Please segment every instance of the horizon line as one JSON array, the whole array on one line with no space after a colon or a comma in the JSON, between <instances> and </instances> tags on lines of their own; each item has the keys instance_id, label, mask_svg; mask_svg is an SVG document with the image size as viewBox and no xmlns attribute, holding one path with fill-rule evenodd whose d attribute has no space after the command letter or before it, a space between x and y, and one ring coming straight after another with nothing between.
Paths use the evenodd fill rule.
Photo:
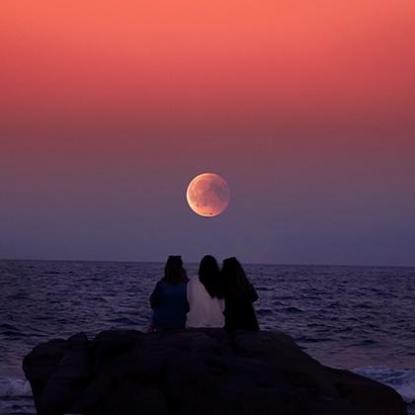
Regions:
<instances>
[{"instance_id":1,"label":"horizon line","mask_svg":"<svg viewBox=\"0 0 415 415\"><path fill-rule=\"evenodd\" d=\"M287 266L322 267L351 267L374 268L415 268L415 264L411 265L404 265L400 264L398 265L376 264L351 264L329 263L286 263L282 262L278 263L270 262L241 261L244 265ZM31 258L0 258L0 262L5 261L12 262L10 261L33 262L78 262L101 263L135 263L162 264L166 261L144 260L133 260L121 259L117 260L91 259L51 259L39 258L35 259ZM194 261L184 261L185 263L192 264L198 264L200 261Z\"/></svg>"}]
</instances>

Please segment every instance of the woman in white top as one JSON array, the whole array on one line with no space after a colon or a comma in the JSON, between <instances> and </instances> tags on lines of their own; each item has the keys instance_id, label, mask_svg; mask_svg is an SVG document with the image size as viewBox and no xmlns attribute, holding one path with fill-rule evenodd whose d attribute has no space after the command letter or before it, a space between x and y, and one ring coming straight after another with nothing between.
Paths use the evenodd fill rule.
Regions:
<instances>
[{"instance_id":1,"label":"woman in white top","mask_svg":"<svg viewBox=\"0 0 415 415\"><path fill-rule=\"evenodd\" d=\"M224 307L223 290L221 280L221 276L218 264L215 258L210 255L206 255L201 262L199 268L198 276L191 278L187 285L187 299L191 310L187 314L186 327L224 327Z\"/></svg>"}]
</instances>

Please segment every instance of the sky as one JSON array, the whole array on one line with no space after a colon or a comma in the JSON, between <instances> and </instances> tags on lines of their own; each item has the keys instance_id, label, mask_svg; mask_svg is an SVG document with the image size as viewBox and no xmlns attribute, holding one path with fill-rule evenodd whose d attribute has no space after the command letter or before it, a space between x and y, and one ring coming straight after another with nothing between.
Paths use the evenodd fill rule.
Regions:
<instances>
[{"instance_id":1,"label":"sky","mask_svg":"<svg viewBox=\"0 0 415 415\"><path fill-rule=\"evenodd\" d=\"M1 0L0 13L0 258L163 261L168 254L181 254L185 261L195 261L208 252L220 258L237 255L243 262L300 264L415 265L415 2L411 0L251 0L167 0L131 1ZM186 205L185 190L192 177L205 171L222 174L231 189L231 202L226 212L215 218L201 218Z\"/></svg>"}]
</instances>

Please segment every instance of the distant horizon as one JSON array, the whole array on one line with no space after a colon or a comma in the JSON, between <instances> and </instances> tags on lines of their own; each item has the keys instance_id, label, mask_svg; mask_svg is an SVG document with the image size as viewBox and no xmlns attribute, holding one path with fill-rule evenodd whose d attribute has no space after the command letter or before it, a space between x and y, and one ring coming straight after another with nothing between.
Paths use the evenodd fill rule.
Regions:
<instances>
[{"instance_id":1,"label":"distant horizon","mask_svg":"<svg viewBox=\"0 0 415 415\"><path fill-rule=\"evenodd\" d=\"M243 265L250 266L260 265L269 266L318 267L351 267L374 268L415 268L415 264L399 264L395 265L385 264L360 264L352 263L348 264L334 263L293 263L277 262L279 263L268 262L243 261L243 258L237 257ZM121 259L117 260L101 259L63 259L25 258L0 258L0 261L43 262L77 262L100 263L132 263L155 264L164 264L167 257L163 260L159 261L155 260L135 260ZM200 262L197 260L187 260L182 256L184 264L196 265ZM219 263L227 257L220 258L215 256Z\"/></svg>"}]
</instances>

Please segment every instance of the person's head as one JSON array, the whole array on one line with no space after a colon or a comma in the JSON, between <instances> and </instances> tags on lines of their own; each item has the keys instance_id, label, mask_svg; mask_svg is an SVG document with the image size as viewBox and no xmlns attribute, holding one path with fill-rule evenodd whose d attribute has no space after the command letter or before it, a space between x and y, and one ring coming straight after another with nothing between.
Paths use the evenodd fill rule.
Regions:
<instances>
[{"instance_id":1,"label":"person's head","mask_svg":"<svg viewBox=\"0 0 415 415\"><path fill-rule=\"evenodd\" d=\"M201 282L204 286L212 298L214 297L221 298L223 297L223 290L221 280L220 270L217 262L215 258L211 255L207 255L202 258L200 263L198 272L199 278Z\"/></svg>"},{"instance_id":2,"label":"person's head","mask_svg":"<svg viewBox=\"0 0 415 415\"><path fill-rule=\"evenodd\" d=\"M244 293L245 291L250 289L250 284L245 272L239 261L235 257L231 257L224 260L223 263L221 272L223 280L225 291L225 296L237 296L241 293Z\"/></svg>"},{"instance_id":3,"label":"person's head","mask_svg":"<svg viewBox=\"0 0 415 415\"><path fill-rule=\"evenodd\" d=\"M178 283L187 281L187 277L185 269L184 269L182 260L180 256L169 256L165 265L164 276L164 280L171 283Z\"/></svg>"}]
</instances>

